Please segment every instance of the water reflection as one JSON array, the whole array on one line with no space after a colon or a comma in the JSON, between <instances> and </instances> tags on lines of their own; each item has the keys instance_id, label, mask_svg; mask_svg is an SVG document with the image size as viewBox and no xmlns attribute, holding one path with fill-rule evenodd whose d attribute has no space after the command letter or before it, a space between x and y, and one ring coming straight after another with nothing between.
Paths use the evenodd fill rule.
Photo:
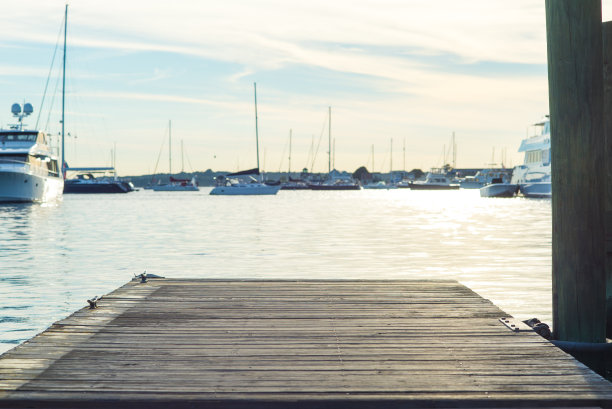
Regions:
<instances>
[{"instance_id":1,"label":"water reflection","mask_svg":"<svg viewBox=\"0 0 612 409\"><path fill-rule=\"evenodd\" d=\"M65 197L62 203L52 206L22 205L0 207L0 298L3 306L18 307L14 310L0 310L0 315L16 321L0 322L0 350L10 343L30 337L58 319L85 305L87 298L109 292L144 270L172 277L249 278L374 278L378 279L445 278L460 280L510 313L525 318L536 316L550 322L550 265L551 227L550 202L516 199L482 199L476 191L430 192L403 190L336 192L284 191L273 197L211 197L206 190L184 194L143 191L127 195L74 195Z\"/></svg>"}]
</instances>

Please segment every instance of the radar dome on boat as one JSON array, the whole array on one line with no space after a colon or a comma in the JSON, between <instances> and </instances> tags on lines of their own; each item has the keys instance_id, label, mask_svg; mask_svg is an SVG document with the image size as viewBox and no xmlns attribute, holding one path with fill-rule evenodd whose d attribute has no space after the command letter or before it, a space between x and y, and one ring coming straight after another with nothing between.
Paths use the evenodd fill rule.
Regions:
<instances>
[{"instance_id":1,"label":"radar dome on boat","mask_svg":"<svg viewBox=\"0 0 612 409\"><path fill-rule=\"evenodd\" d=\"M23 109L25 115L29 115L33 113L33 106L29 103L25 103Z\"/></svg>"},{"instance_id":2,"label":"radar dome on boat","mask_svg":"<svg viewBox=\"0 0 612 409\"><path fill-rule=\"evenodd\" d=\"M21 105L17 103L14 103L11 108L11 113L12 111L13 115L19 115L21 112Z\"/></svg>"}]
</instances>

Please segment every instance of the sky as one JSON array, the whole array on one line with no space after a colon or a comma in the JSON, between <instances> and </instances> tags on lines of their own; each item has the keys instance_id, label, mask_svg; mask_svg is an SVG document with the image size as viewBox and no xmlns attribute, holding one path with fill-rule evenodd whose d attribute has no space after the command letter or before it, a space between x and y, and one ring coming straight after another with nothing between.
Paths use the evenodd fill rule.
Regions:
<instances>
[{"instance_id":1,"label":"sky","mask_svg":"<svg viewBox=\"0 0 612 409\"><path fill-rule=\"evenodd\" d=\"M173 2L153 0L75 0L69 3L66 75L66 159L70 167L110 166L113 153L119 175L135 175L169 171L169 124L171 120L172 171L239 170L257 166L253 83L257 83L257 100L260 168L269 172L289 169L289 136L291 131L291 170L328 171L328 110L331 106L332 161L337 169L352 171L362 165L373 171L428 169L452 162L451 141L455 134L457 167L516 166L523 161L517 149L532 125L548 113L548 96L544 1L522 0L437 0L280 1L262 0L180 0ZM23 122L56 136L60 132L62 32L65 2L52 0L31 0L21 5L0 0L4 4L0 27L0 126L15 123L9 111L13 103L31 102L36 112ZM603 1L603 20L612 15L608 1Z\"/></svg>"}]
</instances>

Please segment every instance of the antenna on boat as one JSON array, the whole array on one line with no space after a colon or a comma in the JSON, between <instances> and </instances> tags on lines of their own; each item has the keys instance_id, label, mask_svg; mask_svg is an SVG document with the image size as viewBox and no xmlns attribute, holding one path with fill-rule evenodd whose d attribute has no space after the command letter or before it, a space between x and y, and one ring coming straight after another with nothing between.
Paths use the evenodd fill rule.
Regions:
<instances>
[{"instance_id":1,"label":"antenna on boat","mask_svg":"<svg viewBox=\"0 0 612 409\"><path fill-rule=\"evenodd\" d=\"M65 171L67 167L65 160L65 90L66 56L66 51L67 29L67 22L68 4L66 4L65 9L64 32L63 58L62 81L62 99L61 130L61 148L62 153L61 164L61 171L65 179Z\"/></svg>"},{"instance_id":2,"label":"antenna on boat","mask_svg":"<svg viewBox=\"0 0 612 409\"><path fill-rule=\"evenodd\" d=\"M257 163L257 167L259 170L259 155L258 134L258 126L257 105L257 97L256 88L256 84L254 81L254 93L255 113L255 121L256 141L256 145Z\"/></svg>"}]
</instances>

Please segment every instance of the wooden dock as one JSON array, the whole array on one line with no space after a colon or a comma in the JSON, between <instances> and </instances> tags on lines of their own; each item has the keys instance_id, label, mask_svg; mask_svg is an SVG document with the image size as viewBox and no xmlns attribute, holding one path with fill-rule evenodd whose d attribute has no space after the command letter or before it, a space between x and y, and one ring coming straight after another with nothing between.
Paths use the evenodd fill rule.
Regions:
<instances>
[{"instance_id":1,"label":"wooden dock","mask_svg":"<svg viewBox=\"0 0 612 409\"><path fill-rule=\"evenodd\" d=\"M0 407L69 408L285 408L290 407L311 408L516 407L612 407L612 384L529 330L513 332L498 320L506 313L455 281L287 281L150 279L147 283L133 281L102 298L97 309L83 308L27 342L0 357Z\"/></svg>"}]
</instances>

